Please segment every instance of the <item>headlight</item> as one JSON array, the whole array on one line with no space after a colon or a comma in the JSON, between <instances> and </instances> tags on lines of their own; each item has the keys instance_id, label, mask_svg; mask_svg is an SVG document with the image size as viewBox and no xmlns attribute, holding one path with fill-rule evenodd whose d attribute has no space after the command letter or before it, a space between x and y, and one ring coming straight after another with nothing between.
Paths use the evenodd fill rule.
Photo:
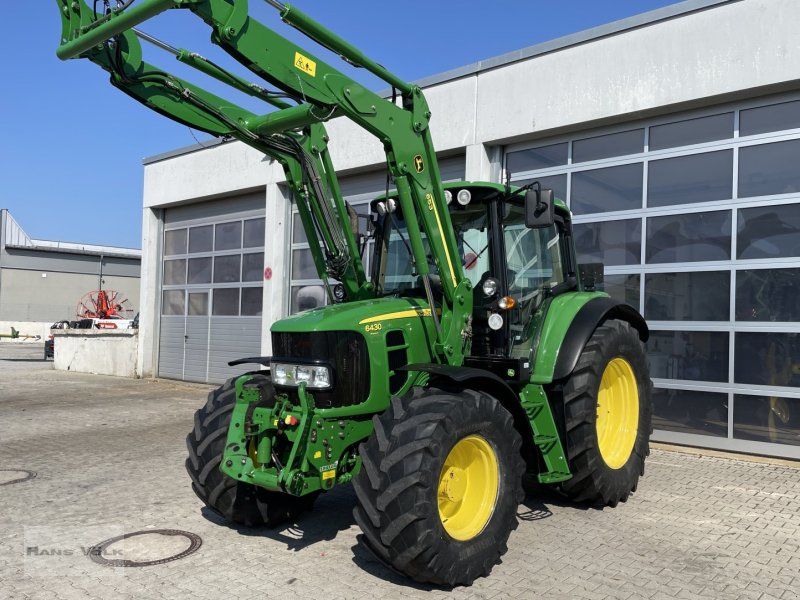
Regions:
<instances>
[{"instance_id":1,"label":"headlight","mask_svg":"<svg viewBox=\"0 0 800 600\"><path fill-rule=\"evenodd\" d=\"M271 366L272 380L274 385L297 387L301 382L305 384L306 389L323 390L331 388L331 375L330 370L327 366L274 363Z\"/></svg>"}]
</instances>

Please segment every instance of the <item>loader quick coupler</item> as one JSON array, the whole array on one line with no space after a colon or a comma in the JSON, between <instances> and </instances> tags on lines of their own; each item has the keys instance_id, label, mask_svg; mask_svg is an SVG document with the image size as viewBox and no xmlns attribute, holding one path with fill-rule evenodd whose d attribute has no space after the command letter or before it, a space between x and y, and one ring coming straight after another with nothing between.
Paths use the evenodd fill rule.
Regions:
<instances>
[{"instance_id":1,"label":"loader quick coupler","mask_svg":"<svg viewBox=\"0 0 800 600\"><path fill-rule=\"evenodd\" d=\"M246 375L236 379L236 399L221 466L223 472L236 480L257 485L272 491L279 491L298 496L329 489L338 484L349 482L361 466L355 447L372 432L371 421L345 420L324 417L325 410L316 410L312 396L306 392L304 382L298 387L296 400L290 399L289 393L279 392L272 399L265 401L259 388L247 385L254 377Z\"/></svg>"}]
</instances>

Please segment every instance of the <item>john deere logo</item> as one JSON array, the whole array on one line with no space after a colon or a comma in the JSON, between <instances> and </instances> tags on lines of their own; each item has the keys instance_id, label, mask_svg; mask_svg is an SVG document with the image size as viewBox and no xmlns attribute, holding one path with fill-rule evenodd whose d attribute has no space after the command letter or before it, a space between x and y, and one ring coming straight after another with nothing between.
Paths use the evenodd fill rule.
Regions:
<instances>
[{"instance_id":1,"label":"john deere logo","mask_svg":"<svg viewBox=\"0 0 800 600\"><path fill-rule=\"evenodd\" d=\"M424 170L424 163L423 159L421 155L416 155L414 158L414 165L417 173L422 173Z\"/></svg>"}]
</instances>

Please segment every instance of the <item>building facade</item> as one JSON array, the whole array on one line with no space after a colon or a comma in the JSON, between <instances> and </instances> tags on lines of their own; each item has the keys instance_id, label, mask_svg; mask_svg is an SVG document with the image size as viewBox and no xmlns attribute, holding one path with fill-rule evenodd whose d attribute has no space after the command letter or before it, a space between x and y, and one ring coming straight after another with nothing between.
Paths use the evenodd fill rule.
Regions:
<instances>
[{"instance_id":1,"label":"building facade","mask_svg":"<svg viewBox=\"0 0 800 600\"><path fill-rule=\"evenodd\" d=\"M0 209L0 333L8 333L13 326L23 335L45 337L54 321L75 320L79 302L88 293L101 289L118 291L132 317L139 309L141 252L134 249L32 239L6 209Z\"/></svg>"},{"instance_id":2,"label":"building facade","mask_svg":"<svg viewBox=\"0 0 800 600\"><path fill-rule=\"evenodd\" d=\"M800 43L792 25L800 21L800 4L787 0L692 0L466 67L421 81L433 111L432 132L441 156L443 178L521 182L536 179L567 201L575 217L576 240L581 261L605 264L605 290L644 313L653 331L647 348L655 387L655 439L692 445L800 458L800 144ZM143 236L141 373L215 383L234 373L224 363L240 356L270 352L269 325L278 318L324 301L280 167L237 142L169 153L146 161ZM346 198L360 211L387 186L381 145L345 121L330 122L331 149Z\"/></svg>"}]
</instances>

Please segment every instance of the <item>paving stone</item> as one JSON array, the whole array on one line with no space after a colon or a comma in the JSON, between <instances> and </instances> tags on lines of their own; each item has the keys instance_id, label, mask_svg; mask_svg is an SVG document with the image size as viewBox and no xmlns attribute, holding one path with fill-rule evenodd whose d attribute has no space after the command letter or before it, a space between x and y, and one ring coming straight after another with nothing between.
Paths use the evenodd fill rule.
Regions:
<instances>
[{"instance_id":1,"label":"paving stone","mask_svg":"<svg viewBox=\"0 0 800 600\"><path fill-rule=\"evenodd\" d=\"M18 360L39 357L32 349L2 344L0 354L0 468L31 469L39 474L30 482L0 487L0 598L48 599L109 598L274 598L476 600L508 598L559 600L614 598L630 599L675 599L800 598L800 470L790 467L653 450L637 493L615 509L587 510L552 497L528 498L520 509L520 525L509 540L509 550L489 578L479 580L471 587L445 591L415 584L387 570L356 542L359 532L351 514L356 498L351 488L338 488L320 498L313 512L294 525L267 530L228 526L204 508L192 492L183 465L185 454L184 438L192 426L193 412L203 403L208 387L164 381L139 381L52 371L52 363ZM155 566L114 571L86 561L78 574L46 577L31 561L41 557L25 556L26 534L44 527L73 534L75 546L89 546L105 539L100 532L116 528L128 532L151 528L176 528L199 534L204 541L199 551L188 558ZM531 514L547 516L526 521Z\"/></svg>"}]
</instances>

